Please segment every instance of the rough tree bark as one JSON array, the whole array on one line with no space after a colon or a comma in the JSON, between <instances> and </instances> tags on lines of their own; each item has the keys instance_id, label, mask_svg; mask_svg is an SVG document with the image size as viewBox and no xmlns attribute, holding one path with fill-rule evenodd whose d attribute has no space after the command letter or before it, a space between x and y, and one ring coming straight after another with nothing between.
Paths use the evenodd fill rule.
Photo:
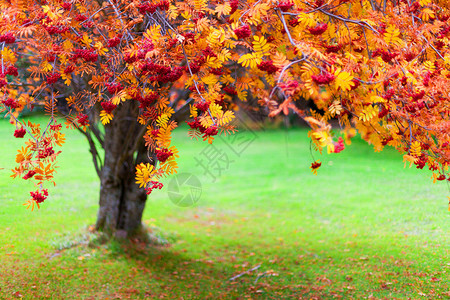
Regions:
<instances>
[{"instance_id":1,"label":"rough tree bark","mask_svg":"<svg viewBox=\"0 0 450 300\"><path fill-rule=\"evenodd\" d=\"M135 183L135 166L142 162L156 164L156 155L145 147L143 136L146 128L137 122L139 101L126 101L114 110L114 117L110 124L104 126L104 134L97 128L98 120L91 118L90 127L84 134L88 140L95 168L100 179L100 191L99 208L96 225L96 229L110 235L115 235L121 238L130 238L143 233L142 218L147 198L146 192ZM178 109L172 118L177 122L185 121L189 115L189 100L185 105ZM97 148L99 144L104 150L103 160ZM180 100L188 95L180 94Z\"/></svg>"},{"instance_id":2,"label":"rough tree bark","mask_svg":"<svg viewBox=\"0 0 450 300\"><path fill-rule=\"evenodd\" d=\"M111 122L104 127L104 133L99 127L98 111L92 110L88 112L90 124L86 131L77 128L87 138L95 169L100 179L100 191L99 208L96 225L96 229L105 233L110 236L115 235L122 238L130 238L142 234L142 217L147 198L146 192L135 183L135 166L141 162L155 165L157 162L155 153L149 151L145 145L143 137L147 127L138 123L139 101L125 101L114 110L114 117ZM189 116L189 104L193 101L188 96L189 91L181 91L172 106L177 108L172 119L178 123L186 120ZM66 101L62 97L58 102L58 110L65 116L69 115L70 110ZM179 101L188 99L182 106L178 107ZM105 151L99 151L100 146Z\"/></svg>"},{"instance_id":3,"label":"rough tree bark","mask_svg":"<svg viewBox=\"0 0 450 300\"><path fill-rule=\"evenodd\" d=\"M105 126L105 132L102 141L104 152L103 162L100 167L94 155L100 156L97 151L91 147L91 152L94 157L94 161L100 180L100 193L99 208L96 226L97 230L107 233L109 235L117 234L121 237L131 237L141 232L142 224L142 217L147 197L144 189L140 189L135 182L135 165L144 162L149 162L155 164L155 158L152 153L147 153L142 136L146 128L137 122L138 103L133 101L128 101L121 105L114 111L115 116L111 123ZM92 139L92 134L88 139Z\"/></svg>"}]
</instances>

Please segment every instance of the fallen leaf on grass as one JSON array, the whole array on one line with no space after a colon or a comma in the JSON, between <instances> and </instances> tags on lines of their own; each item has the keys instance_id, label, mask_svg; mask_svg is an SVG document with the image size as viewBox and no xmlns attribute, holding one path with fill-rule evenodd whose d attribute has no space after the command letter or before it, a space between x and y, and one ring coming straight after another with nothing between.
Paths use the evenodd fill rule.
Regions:
<instances>
[{"instance_id":1,"label":"fallen leaf on grass","mask_svg":"<svg viewBox=\"0 0 450 300\"><path fill-rule=\"evenodd\" d=\"M17 291L13 293L13 297L14 296L18 298L22 298L24 296L18 291Z\"/></svg>"}]
</instances>

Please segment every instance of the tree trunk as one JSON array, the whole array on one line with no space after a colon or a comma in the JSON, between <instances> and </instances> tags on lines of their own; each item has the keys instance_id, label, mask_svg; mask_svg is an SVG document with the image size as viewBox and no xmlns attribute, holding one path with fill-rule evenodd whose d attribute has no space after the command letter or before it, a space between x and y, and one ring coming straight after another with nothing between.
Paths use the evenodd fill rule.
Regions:
<instances>
[{"instance_id":1,"label":"tree trunk","mask_svg":"<svg viewBox=\"0 0 450 300\"><path fill-rule=\"evenodd\" d=\"M96 226L97 230L102 231L109 235L115 235L122 238L129 238L141 232L142 226L142 217L147 197L145 190L139 187L135 182L135 165L144 162L155 163L155 157L149 158L142 138L145 128L137 122L138 108L135 101L128 101L118 106L114 112L115 116L111 123L105 126L104 149L104 157L102 169L100 171L100 182L101 180L99 208Z\"/></svg>"}]
</instances>

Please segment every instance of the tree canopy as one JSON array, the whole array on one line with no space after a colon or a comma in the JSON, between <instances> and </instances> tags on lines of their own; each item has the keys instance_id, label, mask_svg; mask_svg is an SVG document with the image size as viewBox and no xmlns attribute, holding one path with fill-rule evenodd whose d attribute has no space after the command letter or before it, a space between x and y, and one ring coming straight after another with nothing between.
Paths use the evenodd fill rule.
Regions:
<instances>
[{"instance_id":1,"label":"tree canopy","mask_svg":"<svg viewBox=\"0 0 450 300\"><path fill-rule=\"evenodd\" d=\"M339 153L357 132L379 152L386 146L394 147L404 154L405 163L433 170L433 181L450 179L448 165L450 161L449 112L450 77L449 2L444 0L320 0L310 1L240 0L222 1L188 0L141 1L99 0L49 1L0 0L0 35L1 57L0 91L1 110L6 112L15 128L14 137L27 139L18 152L12 176L34 181L38 187L26 204L34 209L49 196L44 184L52 183L60 147L65 142L62 126L88 131L102 140L102 131L94 124L101 123L106 129L117 116L118 109L132 103L139 107L128 115L143 126L139 134L145 142L145 147L156 156L149 158L150 163L141 162L136 165L135 182L149 194L154 188L161 188L160 178L175 173L177 168L177 150L171 141L171 133L177 126L178 114L188 111L189 136L212 143L216 134L228 134L236 130L232 123L237 101L245 103L249 97L258 101L258 108L267 112L269 117L294 113L307 122L312 128L310 135L314 148L319 151ZM20 113L26 108L30 109L43 104L50 121L44 126L19 120ZM338 120L342 130L342 137L331 131L330 120ZM317 109L300 109L298 103L312 99ZM131 154L139 145L139 141L128 138ZM310 169L316 173L321 161L313 161ZM98 154L93 160L99 170L101 162Z\"/></svg>"}]
</instances>

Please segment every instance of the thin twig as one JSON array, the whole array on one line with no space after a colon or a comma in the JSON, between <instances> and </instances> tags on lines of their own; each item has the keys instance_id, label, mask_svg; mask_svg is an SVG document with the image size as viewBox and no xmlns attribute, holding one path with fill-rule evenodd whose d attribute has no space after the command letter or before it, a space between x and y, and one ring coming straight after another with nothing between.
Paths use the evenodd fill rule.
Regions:
<instances>
[{"instance_id":1,"label":"thin twig","mask_svg":"<svg viewBox=\"0 0 450 300\"><path fill-rule=\"evenodd\" d=\"M228 280L228 281L232 281L242 276L258 269L262 266L261 265L257 265L257 266L244 272L237 275L229 279Z\"/></svg>"}]
</instances>

